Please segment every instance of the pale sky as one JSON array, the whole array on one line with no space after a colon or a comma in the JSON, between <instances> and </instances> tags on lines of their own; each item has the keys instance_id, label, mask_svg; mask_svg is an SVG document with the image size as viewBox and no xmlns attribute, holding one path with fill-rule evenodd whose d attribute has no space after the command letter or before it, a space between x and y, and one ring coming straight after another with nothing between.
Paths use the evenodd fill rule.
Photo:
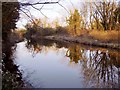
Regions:
<instances>
[{"instance_id":1,"label":"pale sky","mask_svg":"<svg viewBox=\"0 0 120 90\"><path fill-rule=\"evenodd\" d=\"M61 0L60 3L61 4L67 9L67 11L62 7L61 6L57 4L53 4L45 5L44 6L41 11L43 11L41 12L45 15L42 15L39 11L32 8L31 6L27 7L27 9L28 7L33 17L37 18L41 18L41 19L45 17L46 15L47 17L48 22L52 22L53 20L58 19L61 25L62 23L63 25L65 24L65 20L66 16L70 15L68 14L70 13L66 12L72 9L73 9L73 5L75 8L80 8L81 6L81 2L84 0L71 0L71 3L70 0ZM20 28L21 28L27 23L29 18L24 14L20 14L20 19L17 23L17 27ZM33 3L39 1L41 1L39 0L17 0L20 2L28 2ZM36 7L40 8L42 5L36 5ZM46 0L47 1L58 1L56 0ZM42 0L41 0L42 1L40 2L45 1L45 0Z\"/></svg>"},{"instance_id":2,"label":"pale sky","mask_svg":"<svg viewBox=\"0 0 120 90\"><path fill-rule=\"evenodd\" d=\"M42 19L46 17L44 16L47 16L47 21L51 23L54 21L52 20L58 19L61 25L65 25L65 20L68 15L69 17L69 13L67 12L68 10L69 11L72 9L77 8L79 11L84 9L82 5L83 5L82 3L88 2L93 1L91 2L98 1L100 0L62 0L58 3L62 4L67 10L66 12L65 8L64 10L64 8L57 4L51 4L47 5L49 4L43 6L42 10L41 10L44 15L41 14L38 10L34 9L30 6L28 7L24 7L30 10L29 11L31 12L33 18L38 18ZM17 27L19 28L23 28L26 23L28 23L29 18L24 14L22 14L24 13L20 14L20 18L18 22L17 23ZM18 0L18 1L23 3L25 2L34 3L40 1L40 2L49 1L59 1L57 0ZM34 7L41 8L42 5L37 5ZM118 1L120 0L116 0Z\"/></svg>"}]
</instances>

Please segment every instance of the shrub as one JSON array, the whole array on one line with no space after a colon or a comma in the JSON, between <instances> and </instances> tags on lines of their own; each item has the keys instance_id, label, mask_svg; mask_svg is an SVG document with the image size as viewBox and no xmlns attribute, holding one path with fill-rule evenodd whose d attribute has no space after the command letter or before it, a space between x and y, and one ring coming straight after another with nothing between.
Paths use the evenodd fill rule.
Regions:
<instances>
[{"instance_id":1,"label":"shrub","mask_svg":"<svg viewBox=\"0 0 120 90\"><path fill-rule=\"evenodd\" d=\"M63 35L68 35L68 32L66 27L62 27L60 26L56 28L56 34L63 34L61 35L65 34Z\"/></svg>"}]
</instances>

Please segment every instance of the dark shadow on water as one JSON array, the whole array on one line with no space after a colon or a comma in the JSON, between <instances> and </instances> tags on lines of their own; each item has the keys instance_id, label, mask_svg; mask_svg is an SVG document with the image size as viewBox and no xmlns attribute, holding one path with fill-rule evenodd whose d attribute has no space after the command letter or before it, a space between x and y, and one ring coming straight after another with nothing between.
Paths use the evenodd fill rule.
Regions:
<instances>
[{"instance_id":1,"label":"dark shadow on water","mask_svg":"<svg viewBox=\"0 0 120 90\"><path fill-rule=\"evenodd\" d=\"M10 90L14 88L19 88L24 87L24 83L23 83L21 74L18 69L18 66L14 64L14 60L15 56L14 58L13 53L15 52L16 48L16 44L13 45L8 39L6 42L5 40L2 44L2 88L3 90L7 90L10 89Z\"/></svg>"}]
</instances>

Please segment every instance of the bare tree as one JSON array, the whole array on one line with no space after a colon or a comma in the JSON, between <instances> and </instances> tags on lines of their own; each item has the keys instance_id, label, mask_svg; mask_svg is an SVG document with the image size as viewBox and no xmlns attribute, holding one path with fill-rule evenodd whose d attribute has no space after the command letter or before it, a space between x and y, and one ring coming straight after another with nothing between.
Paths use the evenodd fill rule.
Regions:
<instances>
[{"instance_id":1,"label":"bare tree","mask_svg":"<svg viewBox=\"0 0 120 90\"><path fill-rule=\"evenodd\" d=\"M114 29L114 27L115 23L113 19L114 19L114 12L116 8L116 4L114 0L113 1L109 1L103 0L102 1L98 3L94 3L94 4L96 8L95 12L94 13L94 17L97 23L98 23L98 20L100 20L102 25L104 29L105 30L109 30Z\"/></svg>"}]
</instances>

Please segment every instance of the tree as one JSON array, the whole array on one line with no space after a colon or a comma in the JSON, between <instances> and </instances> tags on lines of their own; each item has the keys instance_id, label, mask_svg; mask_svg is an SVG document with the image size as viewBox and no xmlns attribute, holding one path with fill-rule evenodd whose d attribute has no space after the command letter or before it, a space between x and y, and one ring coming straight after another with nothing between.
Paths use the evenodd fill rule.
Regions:
<instances>
[{"instance_id":1,"label":"tree","mask_svg":"<svg viewBox=\"0 0 120 90\"><path fill-rule=\"evenodd\" d=\"M15 23L18 21L19 17L19 9L20 7L18 2L3 2L2 5L2 37L3 35L2 39L4 40L7 39L9 33L10 34L11 33L11 29L13 29L17 26L16 25Z\"/></svg>"},{"instance_id":2,"label":"tree","mask_svg":"<svg viewBox=\"0 0 120 90\"><path fill-rule=\"evenodd\" d=\"M82 19L82 18L79 13L77 9L75 9L73 14L71 11L71 14L69 18L67 20L69 27L70 32L69 30L70 34L71 34L75 36L77 35L77 30L81 30L79 29L82 28L82 22L83 24Z\"/></svg>"},{"instance_id":3,"label":"tree","mask_svg":"<svg viewBox=\"0 0 120 90\"><path fill-rule=\"evenodd\" d=\"M116 23L114 19L114 12L116 9L116 4L114 0L112 2L110 1L102 0L102 2L96 3L94 3L96 9L94 13L94 17L95 19L98 24L97 24L99 27L98 23L99 25L98 21L99 22L100 19L100 22L102 25L105 31L106 30L111 30L115 29Z\"/></svg>"},{"instance_id":4,"label":"tree","mask_svg":"<svg viewBox=\"0 0 120 90\"><path fill-rule=\"evenodd\" d=\"M31 37L36 34L36 33L41 31L43 29L42 26L43 25L40 19L32 19L34 20L30 23L27 23L25 27L27 29L26 36L30 38Z\"/></svg>"},{"instance_id":5,"label":"tree","mask_svg":"<svg viewBox=\"0 0 120 90\"><path fill-rule=\"evenodd\" d=\"M24 87L24 82L22 81L22 77L20 71L18 70L18 66L14 64L13 57L13 52L15 51L16 47L15 45L14 47L11 45L14 45L14 43L10 41L9 35L11 34L13 28L13 31L16 27L16 24L14 24L18 21L19 17L19 9L20 7L18 2L17 1L17 0L15 1L17 2L2 2L2 41L3 39L2 46L2 89L9 89L7 88L11 89L20 87Z\"/></svg>"},{"instance_id":6,"label":"tree","mask_svg":"<svg viewBox=\"0 0 120 90\"><path fill-rule=\"evenodd\" d=\"M92 15L93 11L92 13L93 7L92 6L92 2L90 1L89 5L90 3L90 27L91 25L90 29L94 28L93 27L92 20Z\"/></svg>"},{"instance_id":7,"label":"tree","mask_svg":"<svg viewBox=\"0 0 120 90\"><path fill-rule=\"evenodd\" d=\"M43 21L43 28L46 28L47 26L47 18L45 17Z\"/></svg>"},{"instance_id":8,"label":"tree","mask_svg":"<svg viewBox=\"0 0 120 90\"><path fill-rule=\"evenodd\" d=\"M59 23L58 19L55 19L54 22L55 28L59 27L60 26Z\"/></svg>"},{"instance_id":9,"label":"tree","mask_svg":"<svg viewBox=\"0 0 120 90\"><path fill-rule=\"evenodd\" d=\"M114 19L116 23L116 27L115 28L116 30L120 30L120 0L119 2L116 9L115 8L114 15Z\"/></svg>"},{"instance_id":10,"label":"tree","mask_svg":"<svg viewBox=\"0 0 120 90\"><path fill-rule=\"evenodd\" d=\"M82 5L82 8L85 8L80 11L82 18L82 27L83 29L87 29L88 19L87 21L88 13L88 3L82 3L83 7Z\"/></svg>"}]
</instances>

